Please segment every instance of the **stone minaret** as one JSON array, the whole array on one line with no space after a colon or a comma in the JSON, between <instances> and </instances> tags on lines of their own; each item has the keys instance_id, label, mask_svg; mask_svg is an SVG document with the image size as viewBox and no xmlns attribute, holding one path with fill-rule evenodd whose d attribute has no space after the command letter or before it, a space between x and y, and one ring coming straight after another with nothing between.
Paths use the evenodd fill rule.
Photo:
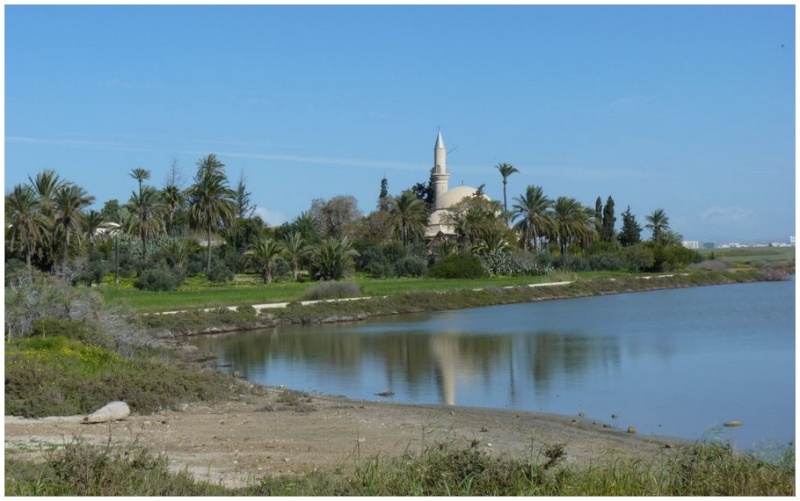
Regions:
<instances>
[{"instance_id":1,"label":"stone minaret","mask_svg":"<svg viewBox=\"0 0 800 501\"><path fill-rule=\"evenodd\" d=\"M442 202L442 195L448 191L448 180L450 176L446 168L446 151L441 133L439 130L434 150L434 170L433 174L434 182L434 210L443 209Z\"/></svg>"}]
</instances>

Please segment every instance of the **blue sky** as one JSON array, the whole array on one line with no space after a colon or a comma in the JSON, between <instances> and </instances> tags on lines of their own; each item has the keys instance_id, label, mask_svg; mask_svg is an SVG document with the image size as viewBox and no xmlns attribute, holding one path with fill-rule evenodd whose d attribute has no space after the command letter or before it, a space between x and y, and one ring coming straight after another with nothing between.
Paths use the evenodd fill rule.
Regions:
<instances>
[{"instance_id":1,"label":"blue sky","mask_svg":"<svg viewBox=\"0 0 800 501\"><path fill-rule=\"evenodd\" d=\"M485 186L487 195L502 201L502 181L494 165L509 162L521 171L508 179L509 204L531 184L541 185L550 197L570 196L593 208L597 196L614 198L618 216L628 205L639 221L656 208L664 208L674 229L691 241L787 241L795 232L795 5L751 6L477 6L430 6L54 6L6 5L5 16L5 191L48 167L82 186L101 203L113 197L126 202L137 183L127 174L136 167L152 170L151 185L163 187L174 162L188 187L200 158L213 152L225 163L232 183L243 173L260 213L273 225L292 220L315 199L352 194L365 214L375 208L382 176L387 178L392 195L427 179L439 126L449 151L450 185Z\"/></svg>"}]
</instances>

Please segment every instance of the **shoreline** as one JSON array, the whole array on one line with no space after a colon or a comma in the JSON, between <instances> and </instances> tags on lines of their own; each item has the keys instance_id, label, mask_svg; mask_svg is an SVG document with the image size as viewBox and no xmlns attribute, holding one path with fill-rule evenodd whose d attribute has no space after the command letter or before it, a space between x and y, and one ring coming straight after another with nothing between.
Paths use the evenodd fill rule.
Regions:
<instances>
[{"instance_id":1,"label":"shoreline","mask_svg":"<svg viewBox=\"0 0 800 501\"><path fill-rule=\"evenodd\" d=\"M73 416L30 419L9 416L5 417L5 447L7 457L38 459L48 444L68 444L76 435L89 443L126 447L133 443L167 455L174 471L189 471L195 478L234 487L241 487L256 482L265 475L291 475L349 466L380 457L395 457L419 454L432 447L473 448L492 455L544 461L545 450L563 446L565 464L577 467L586 467L620 459L660 461L691 442L679 438L633 434L588 417L469 407L380 402L296 391L242 382L239 388L242 392L225 401L182 404L179 409L162 411L151 415L132 415L124 420L97 425L81 424L82 416Z\"/></svg>"},{"instance_id":2,"label":"shoreline","mask_svg":"<svg viewBox=\"0 0 800 501\"><path fill-rule=\"evenodd\" d=\"M188 310L140 316L146 326L160 333L160 337L170 339L177 344L184 344L186 337L273 328L290 325L311 325L329 323L360 321L375 317L473 308L498 305L566 299L703 286L725 285L782 280L788 275L776 277L764 270L753 269L723 272L698 271L681 273L580 280L480 289L441 291L417 291L390 296L279 303L281 307L258 305L231 306L198 310Z\"/></svg>"}]
</instances>

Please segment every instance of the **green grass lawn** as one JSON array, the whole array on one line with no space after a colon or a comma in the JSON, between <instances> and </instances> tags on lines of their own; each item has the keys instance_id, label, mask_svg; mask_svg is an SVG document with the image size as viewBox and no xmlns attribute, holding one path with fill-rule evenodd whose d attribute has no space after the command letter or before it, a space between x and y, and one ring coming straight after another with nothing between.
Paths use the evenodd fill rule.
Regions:
<instances>
[{"instance_id":1,"label":"green grass lawn","mask_svg":"<svg viewBox=\"0 0 800 501\"><path fill-rule=\"evenodd\" d=\"M751 248L737 248L715 249L701 249L700 252L704 258L709 259L713 254L716 259L724 260L739 263L760 263L780 261L787 261L795 259L795 247L755 247Z\"/></svg>"},{"instance_id":2,"label":"green grass lawn","mask_svg":"<svg viewBox=\"0 0 800 501\"><path fill-rule=\"evenodd\" d=\"M97 289L108 303L125 301L137 312L151 312L296 301L302 300L305 293L309 290L320 285L319 281L299 283L283 282L265 285L253 282L249 277L237 277L237 281L232 284L221 286L210 285L203 279L191 279L177 291L167 292L141 291L124 282L119 285L107 284ZM415 291L438 291L510 286L578 279L579 275L574 273L556 273L545 277L501 277L464 280L452 279L408 278L376 279L364 277L356 277L348 281L359 284L362 296L379 296L400 294ZM579 274L581 279L618 275L619 273L590 272Z\"/></svg>"}]
</instances>

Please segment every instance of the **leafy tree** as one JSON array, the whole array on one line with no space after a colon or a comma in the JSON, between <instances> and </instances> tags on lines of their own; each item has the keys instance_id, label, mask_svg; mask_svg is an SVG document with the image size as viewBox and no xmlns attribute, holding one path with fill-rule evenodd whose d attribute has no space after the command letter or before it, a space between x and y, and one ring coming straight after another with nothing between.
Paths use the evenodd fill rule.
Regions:
<instances>
[{"instance_id":1,"label":"leafy tree","mask_svg":"<svg viewBox=\"0 0 800 501\"><path fill-rule=\"evenodd\" d=\"M545 196L541 186L529 185L525 194L515 198L512 213L512 220L520 219L514 224L514 228L522 234L522 246L525 250L532 243L533 250L537 249L538 239L551 231L553 223L550 212L553 202Z\"/></svg>"},{"instance_id":2,"label":"leafy tree","mask_svg":"<svg viewBox=\"0 0 800 501\"><path fill-rule=\"evenodd\" d=\"M350 227L360 215L355 197L348 195L333 196L330 200L318 199L313 199L309 213L310 212L317 224L317 230L319 234L325 237L341 237L349 234Z\"/></svg>"},{"instance_id":3,"label":"leafy tree","mask_svg":"<svg viewBox=\"0 0 800 501\"><path fill-rule=\"evenodd\" d=\"M507 180L510 175L514 173L518 173L519 171L517 168L510 164L506 163L501 163L495 166L495 167L500 173L502 177L503 187L503 205L505 217L508 223L507 189Z\"/></svg>"},{"instance_id":4,"label":"leafy tree","mask_svg":"<svg viewBox=\"0 0 800 501\"><path fill-rule=\"evenodd\" d=\"M661 236L665 231L669 230L669 219L663 209L659 208L654 210L651 214L644 216L647 223L645 227L652 230L652 240L657 243L661 243Z\"/></svg>"},{"instance_id":5,"label":"leafy tree","mask_svg":"<svg viewBox=\"0 0 800 501\"><path fill-rule=\"evenodd\" d=\"M132 232L139 236L143 245L142 261L147 262L147 244L150 237L163 230L164 226L163 216L165 208L161 198L161 192L154 188L149 186L144 186L138 195L134 192L126 205L127 210L134 218L130 221Z\"/></svg>"},{"instance_id":6,"label":"leafy tree","mask_svg":"<svg viewBox=\"0 0 800 501\"><path fill-rule=\"evenodd\" d=\"M299 277L299 269L301 261L308 255L309 251L308 246L301 233L296 231L295 233L287 234L284 238L284 247L283 252L290 263L294 281L297 282Z\"/></svg>"},{"instance_id":7,"label":"leafy tree","mask_svg":"<svg viewBox=\"0 0 800 501\"><path fill-rule=\"evenodd\" d=\"M428 275L433 278L452 279L466 279L481 278L487 275L478 257L472 254L466 253L462 253L449 256L439 260L429 268Z\"/></svg>"},{"instance_id":8,"label":"leafy tree","mask_svg":"<svg viewBox=\"0 0 800 501\"><path fill-rule=\"evenodd\" d=\"M273 278L273 270L276 260L281 254L282 249L279 242L271 238L264 238L254 243L253 246L244 254L247 256L259 266L262 272L263 283L268 284L272 282Z\"/></svg>"},{"instance_id":9,"label":"leafy tree","mask_svg":"<svg viewBox=\"0 0 800 501\"><path fill-rule=\"evenodd\" d=\"M357 254L352 243L348 237L344 236L339 238L329 237L325 239L313 249L311 261L311 268L312 276L321 280L338 280L344 277L345 273L353 266L353 259Z\"/></svg>"},{"instance_id":10,"label":"leafy tree","mask_svg":"<svg viewBox=\"0 0 800 501\"><path fill-rule=\"evenodd\" d=\"M426 228L428 223L428 215L424 202L416 197L412 192L407 190L398 197L393 200L390 206L390 221L395 233L399 235L403 243L403 247L407 247L412 236L418 236L424 234Z\"/></svg>"},{"instance_id":11,"label":"leafy tree","mask_svg":"<svg viewBox=\"0 0 800 501\"><path fill-rule=\"evenodd\" d=\"M70 244L70 238L73 231L77 232L80 238L80 226L84 216L83 209L93 203L94 197L87 194L84 188L74 184L65 184L58 189L55 194L55 214L54 221L55 225L63 231L63 258L62 262L65 266L68 259Z\"/></svg>"},{"instance_id":12,"label":"leafy tree","mask_svg":"<svg viewBox=\"0 0 800 501\"><path fill-rule=\"evenodd\" d=\"M613 198L609 196L603 209L602 214L602 224L600 232L600 239L604 242L613 242L615 238L615 225L616 221Z\"/></svg>"},{"instance_id":13,"label":"leafy tree","mask_svg":"<svg viewBox=\"0 0 800 501\"><path fill-rule=\"evenodd\" d=\"M13 190L5 199L5 212L7 236L10 242L10 248L13 252L18 245L24 253L27 270L32 273L31 260L36 248L46 236L51 222L42 212L40 202L33 188L27 185L16 185Z\"/></svg>"},{"instance_id":14,"label":"leafy tree","mask_svg":"<svg viewBox=\"0 0 800 501\"><path fill-rule=\"evenodd\" d=\"M195 177L195 182L187 191L187 196L189 207L189 223L191 228L204 230L206 234L207 254L206 272L211 273L211 234L221 227L229 225L234 220L236 211L235 198L235 192L228 187L227 179L221 167L215 168L220 162L210 162L216 158L213 154L198 162L198 171Z\"/></svg>"},{"instance_id":15,"label":"leafy tree","mask_svg":"<svg viewBox=\"0 0 800 501\"><path fill-rule=\"evenodd\" d=\"M427 183L416 183L411 189L415 196L423 201L429 211L433 208L435 202L434 173L435 166L430 169L429 179Z\"/></svg>"},{"instance_id":16,"label":"leafy tree","mask_svg":"<svg viewBox=\"0 0 800 501\"><path fill-rule=\"evenodd\" d=\"M635 215L632 214L629 205L624 213L621 214L622 218L622 228L617 238L621 245L625 247L635 245L641 241L641 234L642 228L636 220Z\"/></svg>"},{"instance_id":17,"label":"leafy tree","mask_svg":"<svg viewBox=\"0 0 800 501\"><path fill-rule=\"evenodd\" d=\"M243 172L241 172L235 191L236 214L237 218L244 219L252 217L257 207L251 202L252 193L246 189L246 179Z\"/></svg>"}]
</instances>

